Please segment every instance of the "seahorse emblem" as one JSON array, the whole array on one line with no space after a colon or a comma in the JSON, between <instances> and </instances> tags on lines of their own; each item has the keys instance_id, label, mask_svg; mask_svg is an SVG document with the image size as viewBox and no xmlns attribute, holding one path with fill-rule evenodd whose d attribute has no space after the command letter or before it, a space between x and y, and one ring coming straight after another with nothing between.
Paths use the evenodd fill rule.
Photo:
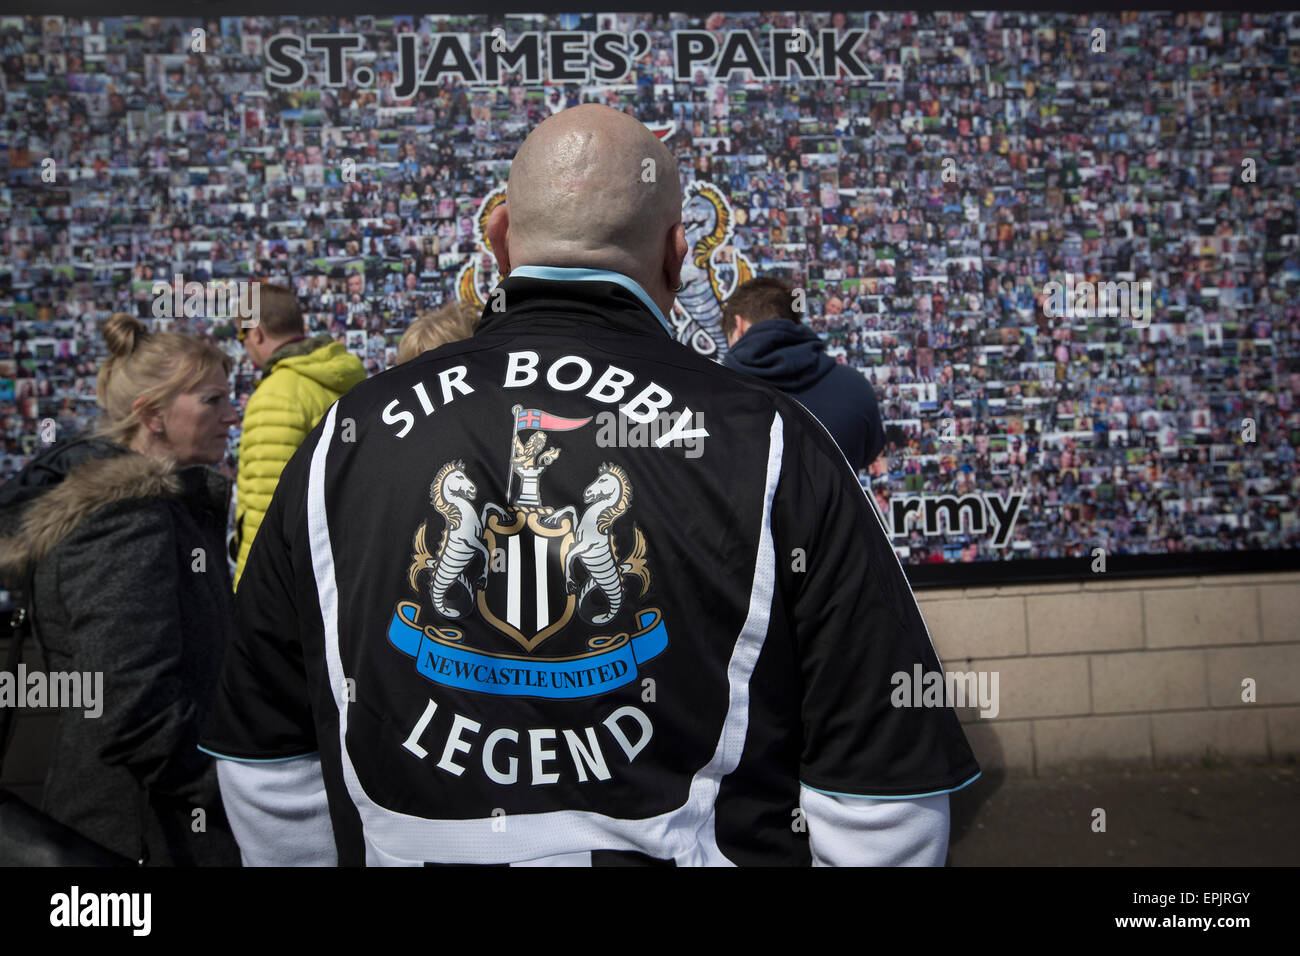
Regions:
<instances>
[{"instance_id":1,"label":"seahorse emblem","mask_svg":"<svg viewBox=\"0 0 1300 956\"><path fill-rule=\"evenodd\" d=\"M421 621L424 601L398 600L386 625L388 642L396 652L414 660L417 673L435 684L484 695L569 700L589 699L641 681L641 669L664 653L670 643L662 608L641 604L651 585L643 533L632 525L630 554L621 557L615 526L628 511L633 489L624 468L606 462L582 493L582 505L556 510L540 502L501 507L489 502L475 515L475 489L460 461L450 461L439 471L430 489L431 502L446 523L436 557L425 548L426 521L416 530L408 580L418 593L423 572L432 573L427 593L434 609L431 621ZM544 440L521 444L516 434L511 462L514 471L535 482L548 455L553 462L557 449L546 449ZM514 409L515 421L535 429L538 422L570 432L583 426L587 419L564 419L536 409ZM437 620L466 616L461 588L470 594L479 617L451 626ZM485 567L475 586L469 584L480 556ZM504 651L503 636L516 645ZM538 497L534 487L521 497Z\"/></svg>"},{"instance_id":2,"label":"seahorse emblem","mask_svg":"<svg viewBox=\"0 0 1300 956\"><path fill-rule=\"evenodd\" d=\"M754 264L742 253L736 250L731 261L724 261L720 253L730 245L735 233L733 210L725 193L707 181L692 181L686 186L682 212L687 241L690 252L682 273L682 287L669 317L678 341L707 356L720 357L728 350L721 326L722 304L740 284L754 276ZM475 251L457 274L456 297L482 309L500 279L485 226L491 214L506 198L506 186L502 183L484 197L473 220ZM677 128L675 122L649 127L661 140L671 137Z\"/></svg>"},{"instance_id":3,"label":"seahorse emblem","mask_svg":"<svg viewBox=\"0 0 1300 956\"><path fill-rule=\"evenodd\" d=\"M626 472L618 466L606 463L601 466L595 479L584 490L583 501L587 506L579 519L575 508L568 506L542 520L545 525L558 524L565 515L576 520L575 542L567 553L564 565L566 589L569 593L577 592L578 613L590 623L600 625L608 622L618 615L623 603L623 576L634 576L641 582L640 595L644 595L650 584L650 574L645 559L645 540L639 528L634 528L634 545L626 561L620 561L612 531L614 523L627 511L632 495L632 488ZM579 591L575 572L575 561L587 572L588 578ZM603 608L597 597L603 597Z\"/></svg>"},{"instance_id":4,"label":"seahorse emblem","mask_svg":"<svg viewBox=\"0 0 1300 956\"><path fill-rule=\"evenodd\" d=\"M673 315L679 340L705 355L724 355L727 348L721 326L722 304L739 284L753 277L753 264L741 253L737 252L732 263L719 261L718 253L732 239L734 217L728 198L713 184L694 180L687 185L683 207L683 223L690 253L684 265L681 280L684 288L678 293Z\"/></svg>"},{"instance_id":5,"label":"seahorse emblem","mask_svg":"<svg viewBox=\"0 0 1300 956\"><path fill-rule=\"evenodd\" d=\"M475 555L482 556L483 563L476 585L479 589L485 587L490 556L482 540L483 520L474 510L472 503L477 493L476 487L465 473L463 460L448 462L439 470L430 487L430 501L446 521L436 556L429 554L425 543L427 521L420 524L413 537L412 561L408 571L408 581L412 589L419 591L419 575L428 569L433 572L428 594L434 609L442 616L454 619L462 617L464 613L447 602L454 585L460 584L472 600L475 590L466 573Z\"/></svg>"},{"instance_id":6,"label":"seahorse emblem","mask_svg":"<svg viewBox=\"0 0 1300 956\"><path fill-rule=\"evenodd\" d=\"M501 279L492 254L492 246L487 234L487 222L495 208L506 201L506 185L502 184L493 189L482 201L473 222L476 251L469 261L462 267L457 279L456 292L458 298L482 310L492 290Z\"/></svg>"}]
</instances>

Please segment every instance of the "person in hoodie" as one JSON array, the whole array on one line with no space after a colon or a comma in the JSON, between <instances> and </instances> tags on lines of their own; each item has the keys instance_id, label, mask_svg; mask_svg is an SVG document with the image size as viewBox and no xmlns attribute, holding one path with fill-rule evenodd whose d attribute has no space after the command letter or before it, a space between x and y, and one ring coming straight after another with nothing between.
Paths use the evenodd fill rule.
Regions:
<instances>
[{"instance_id":1,"label":"person in hoodie","mask_svg":"<svg viewBox=\"0 0 1300 956\"><path fill-rule=\"evenodd\" d=\"M157 865L238 865L240 857L221 803L213 761L197 749L200 728L211 709L221 662L233 628L234 595L223 550L231 482L211 465L224 460L229 430L240 420L230 400L230 357L213 345L177 332L150 332L133 316L117 313L102 328L111 354L97 374L97 400L102 410L95 434L52 444L0 491L0 576L22 586L45 672L80 677L82 706L59 706L41 802L43 812L112 851Z\"/></svg>"},{"instance_id":2,"label":"person in hoodie","mask_svg":"<svg viewBox=\"0 0 1300 956\"><path fill-rule=\"evenodd\" d=\"M722 361L727 367L754 375L797 400L819 420L834 439L855 471L860 472L870 465L885 447L886 439L879 407L873 388L860 373L825 354L825 343L811 328L802 324L794 307L794 288L782 279L759 276L742 283L728 299L722 313L722 328L730 349Z\"/></svg>"},{"instance_id":3,"label":"person in hoodie","mask_svg":"<svg viewBox=\"0 0 1300 956\"><path fill-rule=\"evenodd\" d=\"M263 378L250 397L245 410L238 462L235 543L231 550L237 555L233 586L237 587L254 540L285 466L310 431L338 398L367 377L361 361L327 333L309 339L297 298L289 289L264 283L260 286L258 322L247 330L237 326L237 332L253 365L263 370Z\"/></svg>"}]
</instances>

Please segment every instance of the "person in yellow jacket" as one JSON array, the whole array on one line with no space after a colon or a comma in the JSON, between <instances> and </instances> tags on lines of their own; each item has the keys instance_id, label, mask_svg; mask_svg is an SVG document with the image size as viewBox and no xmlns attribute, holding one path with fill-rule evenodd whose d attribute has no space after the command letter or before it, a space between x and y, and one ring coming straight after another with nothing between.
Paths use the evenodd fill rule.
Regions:
<instances>
[{"instance_id":1,"label":"person in yellow jacket","mask_svg":"<svg viewBox=\"0 0 1300 956\"><path fill-rule=\"evenodd\" d=\"M238 334L253 365L263 370L263 378L250 397L244 415L239 451L236 518L236 568L233 586L237 587L254 539L275 491L281 472L304 439L338 398L366 377L361 361L326 333L309 339L296 295L289 289L262 283L259 292L259 322L247 330L237 326Z\"/></svg>"}]
</instances>

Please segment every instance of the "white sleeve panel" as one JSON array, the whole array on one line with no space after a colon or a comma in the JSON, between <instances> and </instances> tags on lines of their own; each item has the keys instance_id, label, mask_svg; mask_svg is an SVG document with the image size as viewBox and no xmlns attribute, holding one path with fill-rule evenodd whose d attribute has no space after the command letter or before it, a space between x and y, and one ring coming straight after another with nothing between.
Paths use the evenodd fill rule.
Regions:
<instances>
[{"instance_id":1,"label":"white sleeve panel","mask_svg":"<svg viewBox=\"0 0 1300 956\"><path fill-rule=\"evenodd\" d=\"M337 853L318 754L288 760L258 763L221 759L216 761L223 803L245 866L337 866Z\"/></svg>"},{"instance_id":2,"label":"white sleeve panel","mask_svg":"<svg viewBox=\"0 0 1300 956\"><path fill-rule=\"evenodd\" d=\"M801 803L807 823L814 866L944 866L949 835L949 799L947 794L907 799L875 799L866 797L834 796L801 787Z\"/></svg>"}]
</instances>

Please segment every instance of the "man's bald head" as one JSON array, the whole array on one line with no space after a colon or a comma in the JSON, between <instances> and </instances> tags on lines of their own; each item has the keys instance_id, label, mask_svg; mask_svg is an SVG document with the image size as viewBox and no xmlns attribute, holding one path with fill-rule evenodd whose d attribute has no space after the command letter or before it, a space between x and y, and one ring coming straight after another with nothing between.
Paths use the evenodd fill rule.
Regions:
<instances>
[{"instance_id":1,"label":"man's bald head","mask_svg":"<svg viewBox=\"0 0 1300 956\"><path fill-rule=\"evenodd\" d=\"M623 112L594 104L567 109L547 119L528 136L511 163L505 205L495 211L488 225L489 238L503 273L522 264L610 269L636 279L667 313L687 249L681 227L681 191L675 159L662 142L641 123Z\"/></svg>"}]
</instances>

